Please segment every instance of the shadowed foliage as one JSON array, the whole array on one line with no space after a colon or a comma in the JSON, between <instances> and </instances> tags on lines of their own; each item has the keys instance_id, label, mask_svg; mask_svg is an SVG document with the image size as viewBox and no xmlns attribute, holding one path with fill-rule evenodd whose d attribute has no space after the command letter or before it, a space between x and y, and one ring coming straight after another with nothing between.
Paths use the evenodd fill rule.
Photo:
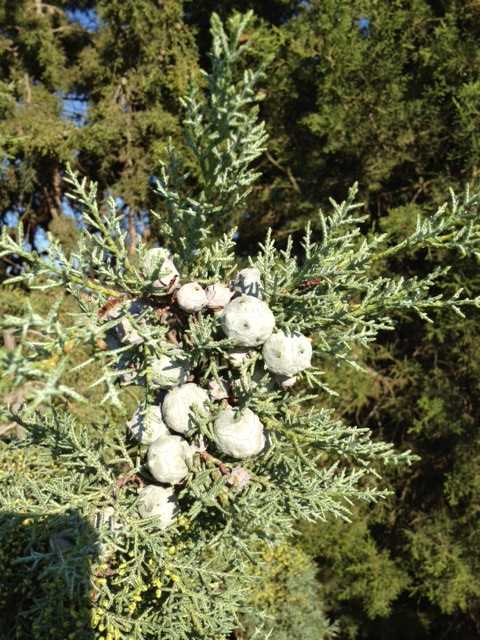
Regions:
<instances>
[{"instance_id":1,"label":"shadowed foliage","mask_svg":"<svg viewBox=\"0 0 480 640\"><path fill-rule=\"evenodd\" d=\"M93 640L96 636L92 628L90 607L92 598L96 598L90 566L98 556L97 536L95 529L74 510L55 515L34 511L27 513L0 513L0 618L1 622L0 635L1 640L26 640L30 638L62 640L73 638L80 640ZM18 458L15 472L22 473L22 461Z\"/></svg>"}]
</instances>

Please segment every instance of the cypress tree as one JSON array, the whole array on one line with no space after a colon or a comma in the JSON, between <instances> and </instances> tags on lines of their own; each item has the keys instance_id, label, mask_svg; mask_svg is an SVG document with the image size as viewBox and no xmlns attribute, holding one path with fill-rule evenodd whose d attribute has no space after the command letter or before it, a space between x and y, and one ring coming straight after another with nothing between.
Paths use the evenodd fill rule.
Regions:
<instances>
[{"instance_id":1,"label":"cypress tree","mask_svg":"<svg viewBox=\"0 0 480 640\"><path fill-rule=\"evenodd\" d=\"M1 176L0 193L0 205L3 211L23 218L31 240L36 225L47 227L51 220L62 215L62 202L61 167L70 159L75 148L75 125L64 117L62 98L69 94L79 52L85 46L88 35L80 25L68 19L66 11L70 3L62 2L44 3L40 1L21 0L20 2L4 2L0 8L0 20L2 51L0 67L1 81L10 88L10 99L6 104L0 133L7 156Z\"/></svg>"},{"instance_id":2,"label":"cypress tree","mask_svg":"<svg viewBox=\"0 0 480 640\"><path fill-rule=\"evenodd\" d=\"M259 18L244 37L253 43L240 65L269 61L269 81L260 85L260 109L270 135L269 150L257 160L263 174L235 216L240 225L240 247L247 254L269 224L279 239L311 219L315 235L322 236L315 211L333 195L342 201L352 181L358 179L373 222L400 238L411 229L417 214L433 212L451 185L458 189L468 179L476 177L478 80L476 76L478 10L474 3L401 1L384 5L378 3L252 2ZM100 184L99 188L121 195L120 206L132 223L152 207L165 212L163 200L148 185L150 176L158 173L160 160L167 155L167 137L172 135L176 148L187 152L179 134L179 99L190 76L196 77L197 55L204 64L211 39L208 31L209 3L180 3L8 2L0 10L2 30L0 147L9 161L2 164L0 199L3 215L20 210L30 242L37 225L49 228L72 249L78 233L62 213L65 185L57 180L67 159ZM359 518L352 531L335 524L328 534L322 525L309 551L318 555L329 603L354 633L375 635L408 618L413 632L425 635L430 621L463 629L466 636L478 622L475 583L478 561L475 540L475 476L477 443L470 426L475 420L477 319L473 314L459 326L449 315L437 315L434 330L405 317L394 339L383 335L380 348L370 355L366 365L380 372L375 378L358 376L332 374L331 386L343 386L338 411L389 440L393 430L399 442L414 449L424 460L411 475L389 476L402 500ZM85 99L91 107L83 128L65 119L63 96ZM426 268L424 252L383 265L393 273L405 274ZM2 292L2 311L19 313L26 291ZM477 291L474 265L464 267L460 282L469 291ZM73 9L94 9L95 24L81 26ZM201 177L190 155L186 157L192 172L188 183L191 194ZM52 300L36 295L35 304L47 310ZM241 3L228 2L220 8L224 17ZM339 541L343 556L335 557L331 540ZM389 576L388 590L378 576L378 567ZM457 270L453 281L446 278L441 285L451 287L459 277ZM436 563L440 548L448 561ZM154 235L160 232L158 223L153 221ZM340 600L350 604L336 609Z\"/></svg>"},{"instance_id":3,"label":"cypress tree","mask_svg":"<svg viewBox=\"0 0 480 640\"><path fill-rule=\"evenodd\" d=\"M447 271L443 267L406 278L376 273L374 267L409 250L442 249L476 254L480 235L476 219L480 195L471 191L442 208L399 241L388 244L384 234L363 238L355 186L342 204L331 201L330 216L318 215L323 238L316 242L308 226L303 239L303 256L294 256L292 240L282 251L269 234L245 269L238 271L233 228L217 239L215 221L224 222L225 207L242 207L258 176L251 163L262 153L266 138L254 104L258 72L231 73L245 47L244 30L252 16L233 15L226 30L217 15L212 17L213 48L205 92L194 86L184 98L184 129L190 156L172 149L155 186L167 213L159 216L167 247L149 247L138 237L134 256L113 196L99 203L96 185L67 171L71 196L82 210L85 225L75 249L68 256L52 236L46 257L24 249L22 223L13 234L2 231L0 256L18 255L28 265L8 282L42 290L60 288L74 296L79 308L68 324L61 321L56 304L44 317L29 308L23 316L6 315L1 325L17 337L18 346L3 357L9 384L25 388L22 412L5 412L23 431L0 446L6 470L2 478L2 532L11 540L7 561L17 552L40 586L20 593L25 602L21 614L11 606L10 591L18 592L10 580L1 595L10 633L64 638L67 633L91 637L92 627L107 637L226 638L251 626L251 638L276 630L260 609L262 594L255 573L276 556L299 520L315 521L333 516L348 518L353 502L373 503L388 493L373 482L384 465L398 466L413 461L408 451L395 451L387 442L372 441L368 430L343 424L318 397L330 389L319 365L359 365L358 351L367 348L385 330L393 330L395 308L416 312L424 321L437 309L449 309L458 314L480 301L456 290L438 294L435 288ZM105 401L125 410L131 386L137 389L137 409L120 430L117 424L77 423L67 405L83 399L69 379L77 350L90 349L77 371L95 362ZM303 638L318 631L319 614L304 602L306 616L290 633ZM189 180L192 155L197 163L198 187L193 197ZM314 596L317 588L307 565L304 584ZM65 530L52 530L44 518L48 511ZM330 638L334 630L323 620L320 632ZM17 526L28 527L25 537L10 535ZM92 581L84 575L89 564L93 570ZM73 604L80 596L84 604L80 610ZM61 593L53 608L55 588ZM12 478L11 467L23 471ZM281 616L275 600L271 610Z\"/></svg>"}]
</instances>

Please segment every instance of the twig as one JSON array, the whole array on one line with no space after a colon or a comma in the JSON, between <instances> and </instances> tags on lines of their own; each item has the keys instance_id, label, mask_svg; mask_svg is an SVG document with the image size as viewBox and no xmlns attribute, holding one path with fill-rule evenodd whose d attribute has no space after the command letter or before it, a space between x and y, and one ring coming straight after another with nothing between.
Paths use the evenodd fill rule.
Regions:
<instances>
[{"instance_id":1,"label":"twig","mask_svg":"<svg viewBox=\"0 0 480 640\"><path fill-rule=\"evenodd\" d=\"M220 460L216 458L207 452L205 451L199 453L202 460L208 463L212 463L216 465L219 469L222 474L226 476L230 475L230 471L226 465Z\"/></svg>"},{"instance_id":2,"label":"twig","mask_svg":"<svg viewBox=\"0 0 480 640\"><path fill-rule=\"evenodd\" d=\"M286 169L279 164L271 155L267 150L266 152L266 156L269 161L277 168L283 173L287 176L294 190L298 193L302 192L301 191L297 181L293 175L290 168Z\"/></svg>"},{"instance_id":3,"label":"twig","mask_svg":"<svg viewBox=\"0 0 480 640\"><path fill-rule=\"evenodd\" d=\"M145 486L142 478L138 474L130 475L126 474L117 478L116 483L116 488L121 488L127 484L134 483L141 487Z\"/></svg>"},{"instance_id":4,"label":"twig","mask_svg":"<svg viewBox=\"0 0 480 640\"><path fill-rule=\"evenodd\" d=\"M24 73L25 91L25 103L30 104L32 100L32 95L30 81L28 73Z\"/></svg>"},{"instance_id":5,"label":"twig","mask_svg":"<svg viewBox=\"0 0 480 640\"><path fill-rule=\"evenodd\" d=\"M3 333L3 338L4 346L6 351L14 351L16 346L16 342L14 332L10 330L4 330Z\"/></svg>"},{"instance_id":6,"label":"twig","mask_svg":"<svg viewBox=\"0 0 480 640\"><path fill-rule=\"evenodd\" d=\"M130 206L128 212L128 232L129 236L128 249L128 254L133 257L136 253L137 235L135 224L135 213Z\"/></svg>"}]
</instances>

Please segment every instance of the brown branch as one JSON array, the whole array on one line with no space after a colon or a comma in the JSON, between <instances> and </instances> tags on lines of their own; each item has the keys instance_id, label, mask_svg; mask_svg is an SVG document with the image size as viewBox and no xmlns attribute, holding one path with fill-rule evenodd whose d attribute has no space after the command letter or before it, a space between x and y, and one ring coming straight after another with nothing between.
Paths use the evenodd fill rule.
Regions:
<instances>
[{"instance_id":1,"label":"brown branch","mask_svg":"<svg viewBox=\"0 0 480 640\"><path fill-rule=\"evenodd\" d=\"M130 475L126 474L117 478L116 483L116 488L121 488L127 484L134 483L141 487L145 484L142 478L137 474Z\"/></svg>"},{"instance_id":2,"label":"brown branch","mask_svg":"<svg viewBox=\"0 0 480 640\"><path fill-rule=\"evenodd\" d=\"M30 79L28 73L24 73L25 91L25 101L27 104L31 104L32 100L32 94L31 90Z\"/></svg>"},{"instance_id":3,"label":"brown branch","mask_svg":"<svg viewBox=\"0 0 480 640\"><path fill-rule=\"evenodd\" d=\"M128 230L129 238L128 249L128 253L130 256L134 256L136 252L137 234L135 224L135 212L129 207L128 214Z\"/></svg>"},{"instance_id":4,"label":"brown branch","mask_svg":"<svg viewBox=\"0 0 480 640\"><path fill-rule=\"evenodd\" d=\"M58 212L55 205L55 201L50 192L48 188L45 185L42 190L46 207L47 212L51 215L52 218L58 218Z\"/></svg>"},{"instance_id":5,"label":"brown branch","mask_svg":"<svg viewBox=\"0 0 480 640\"><path fill-rule=\"evenodd\" d=\"M44 202L43 207L45 214L53 219L59 218L62 213L61 203L62 197L61 176L57 162L53 158L47 165L45 173L47 173L48 184L44 185L42 189Z\"/></svg>"},{"instance_id":6,"label":"brown branch","mask_svg":"<svg viewBox=\"0 0 480 640\"><path fill-rule=\"evenodd\" d=\"M54 208L57 215L60 215L62 210L61 207L62 195L61 182L61 176L58 165L56 163L53 172L52 180L53 194Z\"/></svg>"},{"instance_id":7,"label":"brown branch","mask_svg":"<svg viewBox=\"0 0 480 640\"><path fill-rule=\"evenodd\" d=\"M150 239L151 235L151 231L150 227L144 226L142 234L142 239L143 237L144 242L146 242Z\"/></svg>"},{"instance_id":8,"label":"brown branch","mask_svg":"<svg viewBox=\"0 0 480 640\"><path fill-rule=\"evenodd\" d=\"M13 332L8 330L4 330L3 333L3 338L4 346L6 351L14 351L16 346L16 342L14 333Z\"/></svg>"},{"instance_id":9,"label":"brown branch","mask_svg":"<svg viewBox=\"0 0 480 640\"><path fill-rule=\"evenodd\" d=\"M199 454L201 459L207 463L212 463L217 466L222 474L226 476L230 476L230 471L226 465L220 460L216 458L207 452L204 451Z\"/></svg>"},{"instance_id":10,"label":"brown branch","mask_svg":"<svg viewBox=\"0 0 480 640\"><path fill-rule=\"evenodd\" d=\"M293 175L290 168L285 168L280 165L271 155L267 150L266 152L266 156L269 161L277 168L283 173L287 176L294 190L298 193L302 192L301 191L297 181Z\"/></svg>"},{"instance_id":11,"label":"brown branch","mask_svg":"<svg viewBox=\"0 0 480 640\"><path fill-rule=\"evenodd\" d=\"M319 285L323 282L323 278L314 278L303 281L297 287L297 289L304 290L308 288L311 288Z\"/></svg>"}]
</instances>

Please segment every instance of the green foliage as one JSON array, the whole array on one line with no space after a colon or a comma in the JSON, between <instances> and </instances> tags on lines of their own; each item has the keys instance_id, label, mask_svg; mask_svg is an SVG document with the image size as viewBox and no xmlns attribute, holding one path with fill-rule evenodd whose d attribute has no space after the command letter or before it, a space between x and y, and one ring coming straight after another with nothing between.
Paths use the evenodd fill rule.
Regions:
<instances>
[{"instance_id":1,"label":"green foliage","mask_svg":"<svg viewBox=\"0 0 480 640\"><path fill-rule=\"evenodd\" d=\"M203 3L172 1L159 6L156 0L92 2L85 3L99 15L98 30L91 32L72 20L63 1L52 2L37 15L30 3L21 2L0 14L5 54L0 80L13 84L16 103L1 129L10 138L24 140L11 148L21 164L11 167L3 184L4 208L19 205L26 208L26 219L46 224L55 213L64 188L57 183L64 159L69 159L101 187L123 194L124 212L134 216L160 206L160 200L148 183L167 156L169 136L178 150L183 145L179 124L180 100L192 78L199 81L198 58L204 63L211 40L208 27L211 10L219 10L224 19L234 10L252 8L259 18L244 36L255 43L244 59L259 64L270 60L268 88L263 80L261 112L272 141L259 162L263 175L248 199L239 220L241 247L248 251L270 225L281 236L304 227L305 221L332 196L343 201L350 185L357 180L372 216L383 216L392 208L414 203L427 212L440 205L449 186L459 191L467 180L477 176L477 116L478 90L477 63L478 11L474 2L461 3L451 0L440 5L423 0L399 0L388 5L372 0L356 3L280 1ZM56 92L88 100L89 111L85 126L78 128L62 118ZM369 30L359 28L359 18L369 18Z\"/></svg>"},{"instance_id":2,"label":"green foliage","mask_svg":"<svg viewBox=\"0 0 480 640\"><path fill-rule=\"evenodd\" d=\"M294 256L292 240L280 251L269 235L250 263L260 274L263 303L272 309L278 330L312 336L315 349L313 366L300 374L296 391L281 388L255 348L237 369L229 361L235 341L222 330L224 316L209 312L186 315L170 284L162 281L164 265L147 266L151 255L140 239L135 257L131 255L113 198L99 205L96 186L68 171L71 194L83 208L85 228L69 257L52 237L46 258L24 249L22 223L14 234L2 233L0 256L18 255L29 266L7 281L43 291L62 288L74 296L79 308L68 323L61 323L58 301L44 317L29 308L23 316L5 315L1 326L18 336L18 346L6 354L5 369L15 386L30 384L22 413L15 418L25 430L23 439L6 444L3 453L39 446L47 457L59 460L59 474L38 484L25 476L5 485L1 506L7 514L34 506L39 514L64 513L66 504L90 523L110 509L109 525L97 527L101 554L107 569L97 583L99 597L92 602L94 626L105 628L113 636L188 638L224 637L241 623L241 616L255 616L253 561L262 564L261 540L274 547L283 544L298 520L313 521L335 515L347 521L354 501L372 503L389 493L375 484L381 466L396 466L413 461L408 451L395 452L388 443L372 441L368 429L347 426L314 401L326 387L318 365L343 361L358 368L357 350L375 340L381 331L394 328L392 312L398 308L413 311L428 320L427 311L448 307L461 316L463 306L478 306L478 300L456 291L447 295L431 290L446 269L408 278L370 275L371 265L411 248L440 247L476 255L479 229L474 216L480 195L467 191L464 198L441 208L430 220L420 220L410 236L388 247L386 234L363 238L358 227L365 218L358 214L354 187L342 205L331 200L332 215L318 214L322 239L315 242L308 227L303 242L303 257ZM125 409L119 382L143 387L143 402L159 403L157 364L165 356L181 360L201 387L225 386L231 403L240 411L253 411L269 434L266 453L244 460L241 469L223 452L212 423L224 408L210 399L209 414L194 414L193 429L185 436L193 451L186 479L176 490L180 513L160 535L155 518L138 518L138 485L153 483L153 471L142 464L143 450L114 425L83 426L64 410L64 402L83 398L67 376L92 364L99 373L93 386L104 386L104 400ZM212 21L212 66L207 85L206 110L193 129L187 116L186 136L216 140L226 103L232 122L262 130L250 105L252 74L244 75L245 90L229 70L241 51L241 34L251 16L233 15L226 30L215 16ZM184 281L196 276L202 285L228 280L237 267L231 232L215 243L214 226L203 228L206 215L201 208L191 210L185 233L201 229L208 251L200 252L187 236L174 245L172 256ZM208 161L219 180L203 184L197 200L212 217L218 202L232 194L230 165L236 165L243 177L232 202L239 204L255 178L248 165L259 154L258 144L247 136L233 151L227 135L233 134L231 125ZM173 186L163 193L168 210L183 200ZM312 610L304 601L305 633L312 633ZM74 367L72 356L83 345L89 356ZM235 486L233 472L247 473L247 486ZM248 101L232 99L235 92L247 91ZM316 590L309 572L309 598ZM196 109L196 102L186 102L187 110ZM179 229L171 230L172 239L177 241Z\"/></svg>"},{"instance_id":3,"label":"green foliage","mask_svg":"<svg viewBox=\"0 0 480 640\"><path fill-rule=\"evenodd\" d=\"M164 638L214 637L231 628L245 584L241 577L246 568L235 547L215 542L212 536L207 534L209 517L193 522L187 517L179 519L175 527L160 537L154 519L139 520L133 505L137 491L133 471L135 464L123 444L124 434L117 430L106 439L101 429L89 434L69 416L56 413L56 418L37 417L38 422L26 425L33 435L11 446L2 446L2 455L5 460L20 449L20 459L37 447L43 459L54 458L53 473L39 484L32 473L18 475L13 482L9 475L3 478L2 510L6 513L20 513L26 504L34 505L36 518L46 514L62 516L68 509L82 514L83 519L91 524L99 522L97 536L100 546L99 557L92 578L95 595L90 604L93 626L100 631L105 627L114 636L152 637L160 632ZM78 588L86 573L78 559L86 553L77 541L68 557L69 562L47 565L55 580L68 580ZM115 507L115 521L102 516L113 503ZM41 628L38 637L46 637L47 629ZM36 560L35 555L27 560L30 564ZM224 589L229 597L220 597ZM34 607L42 604L35 598Z\"/></svg>"},{"instance_id":4,"label":"green foliage","mask_svg":"<svg viewBox=\"0 0 480 640\"><path fill-rule=\"evenodd\" d=\"M159 162L165 158L168 136L179 138L178 116L181 96L185 94L189 81L199 73L193 33L184 26L182 2L169 2L161 5L150 0L106 1L95 3L101 27L81 53L74 85L80 93L89 97L89 119L79 133L78 149L80 163L103 189L107 188L121 194L126 206L138 213L140 209L147 210L156 201L149 186L149 178L158 172Z\"/></svg>"},{"instance_id":5,"label":"green foliage","mask_svg":"<svg viewBox=\"0 0 480 640\"><path fill-rule=\"evenodd\" d=\"M415 203L426 213L441 203L448 188L462 189L465 182L477 177L477 137L475 106L478 102L477 60L478 12L474 2L460 3L453 0L439 4L421 0L401 0L387 4L371 0L359 3L321 0L306 4L288 3L291 15L281 21L282 10L272 11L270 2L256 8L259 17L257 43L254 53L260 60L273 55L262 110L270 136L269 153L261 158L263 178L255 193L256 228L247 220L239 227L246 246L259 236L258 226L272 226L279 237L302 228L320 204L324 206L330 196L342 201L351 183L358 180L362 197L374 219L386 215L391 208ZM369 20L368 30L362 30L357 22L361 17Z\"/></svg>"},{"instance_id":6,"label":"green foliage","mask_svg":"<svg viewBox=\"0 0 480 640\"><path fill-rule=\"evenodd\" d=\"M246 636L263 623L266 635L270 633L278 640L296 639L301 640L327 640L337 637L337 625L329 623L319 605L320 591L316 576L316 568L311 559L299 545L283 544L265 551L260 563L254 569L258 583L252 598L256 610L246 620Z\"/></svg>"},{"instance_id":7,"label":"green foliage","mask_svg":"<svg viewBox=\"0 0 480 640\"><path fill-rule=\"evenodd\" d=\"M3 52L1 68L1 80L10 85L13 99L6 118L2 119L0 137L5 140L6 151L12 158L2 175L0 192L2 210L20 210L33 226L60 213L60 200L57 163L70 158L74 128L61 118L61 104L59 96L70 89L68 81L75 56L71 59L67 52L74 41L82 38L82 30L69 23L63 12L64 2L46 5L41 2L4 2L0 10L0 24L2 28L1 48Z\"/></svg>"},{"instance_id":8,"label":"green foliage","mask_svg":"<svg viewBox=\"0 0 480 640\"><path fill-rule=\"evenodd\" d=\"M98 368L91 364L78 369L76 367L90 358L93 350L103 346L100 342L93 345L81 345L68 341L63 347L69 353L68 366L64 368L64 379L68 388L76 389L87 401L79 401L71 396L62 406L86 424L91 423L97 425L105 423L117 424L125 419L125 411L108 405L99 405L103 396L101 389L92 386L98 375ZM33 317L40 318L47 316L49 311L55 308L56 318L65 326L70 326L73 334L72 320L79 311L78 305L72 297L53 290L47 294L43 291L29 291L24 288L5 287L2 290L2 311L5 316L17 316L25 310L27 296ZM32 387L38 384L38 376L46 376L55 371L60 357L66 354L57 348L51 352L48 348L38 353L37 364L38 374L18 384L6 371L2 369L1 386L1 393L4 404L16 407L20 406L33 391ZM120 391L127 413L131 413L138 399L138 392L133 387ZM12 352L2 349L1 356L3 363L12 357ZM10 423L12 429L16 425Z\"/></svg>"},{"instance_id":9,"label":"green foliage","mask_svg":"<svg viewBox=\"0 0 480 640\"><path fill-rule=\"evenodd\" d=\"M0 126L0 141L13 160L2 173L0 185L0 204L2 211L19 211L26 222L26 229L33 231L37 225L48 226L52 219L61 216L64 191L62 176L65 161L75 162L94 177L102 189L113 188L122 194L125 212L130 214L132 226L141 210L145 213L155 200L153 191L148 188L150 177L157 172L160 160L166 155L167 134L178 138L179 101L197 68L194 34L183 23L182 2L169 2L162 6L151 0L124 2L84 2L75 9L91 8L97 12L99 27L93 31L74 20L71 3L60 0L47 3L23 1L7 4L0 9L1 45L4 54L0 68L0 81L9 86L14 99L7 107L7 113ZM68 110L78 108L67 104L63 113L63 97L77 101L89 108L88 117L81 127L82 118L68 118Z\"/></svg>"},{"instance_id":10,"label":"green foliage","mask_svg":"<svg viewBox=\"0 0 480 640\"><path fill-rule=\"evenodd\" d=\"M213 22L214 50L211 57L212 69L208 90L208 102L202 105L198 100L195 89L184 102L187 114L185 119L187 143L201 169L201 180L204 190L202 199L213 202L216 208L210 213L223 219L223 227L231 228L236 223L234 212L248 197L259 174L252 170L251 165L263 152L266 139L264 122L257 122L258 107L252 106L256 99L255 88L258 81L264 75L260 67L255 73L247 69L238 85L234 79L235 64L249 44L240 44L243 28L252 18L252 13L246 15L245 20L231 36L229 41L216 36L221 24L218 20Z\"/></svg>"},{"instance_id":11,"label":"green foliage","mask_svg":"<svg viewBox=\"0 0 480 640\"><path fill-rule=\"evenodd\" d=\"M90 567L92 552L95 548L95 533L91 526L76 515L73 510L70 514L51 516L16 512L11 514L0 513L2 544L0 553L2 572L2 581L0 585L0 612L2 621L1 638L41 637L45 629L49 629L50 637L60 640L67 638L93 638L89 631L90 612L89 603ZM11 464L8 471L25 472L25 464L19 464L14 470ZM43 460L37 470L46 471ZM18 611L22 612L23 616L18 616Z\"/></svg>"},{"instance_id":12,"label":"green foliage","mask_svg":"<svg viewBox=\"0 0 480 640\"><path fill-rule=\"evenodd\" d=\"M373 542L374 555L369 562L370 567L376 567L387 554L403 574L400 582L395 580L395 572L386 570L397 590L388 601L388 610L372 609L362 595L335 608L343 632L349 629L353 637L404 637L397 621L407 618L410 637L427 638L448 628L447 637L475 637L479 621L476 604L478 597L476 574L478 570L476 493L478 484L479 444L475 426L478 422L478 313L469 311L460 324L450 314L435 312L433 324L421 325L407 315L402 319L395 334L382 340L382 344L371 351L364 365L368 373L358 373L343 380L337 406L342 414L372 427L380 438L393 433L396 442L409 447L421 457L413 472L402 472L390 477L396 496L389 499L388 508L365 511L354 524L363 534L357 537L357 547L348 564L332 557L331 549L322 548L317 555L327 603L338 600L338 583L349 594L362 594L364 577L351 572L351 568L362 561L361 540ZM472 292L478 290L477 264L465 260L454 274L448 274L443 286L450 287L462 284ZM337 526L327 525L315 533L309 531L308 540L333 535L343 542L349 538L348 532L338 535ZM412 253L411 260L400 263L402 268L414 269L416 254ZM333 371L327 376L330 384L339 381L338 373ZM399 234L397 212L392 224ZM444 262L447 258L446 254L439 254ZM420 264L427 264L423 256Z\"/></svg>"},{"instance_id":13,"label":"green foliage","mask_svg":"<svg viewBox=\"0 0 480 640\"><path fill-rule=\"evenodd\" d=\"M201 208L215 233L230 219L240 226L236 253L249 254L266 227L273 226L273 236L281 238L311 222L313 240L323 239L319 204L330 214L329 196L344 201L351 183L358 180L372 220L389 233L381 255L365 264L365 279L389 290L402 275L415 290L417 277L454 261L431 237L421 250L405 245L401 254L388 252L414 234L416 217L426 218L440 206L450 185L460 192L466 179L477 177L478 9L475 2L400 0L389 4L277 1L257 3L219 3L95 2L75 3L96 8L102 20L97 31L89 33L63 12L69 4L54 0L48 3L11 2L0 8L0 147L13 162L1 165L0 205L3 212L21 206L25 232L29 237L38 222L48 227L61 242L69 276L60 269L54 279L75 289L78 305L68 294L50 326L39 320L46 336L39 354L25 344L20 347L39 371L23 379L28 387L47 383L57 363L68 355L61 383L88 399L82 403L53 394L55 406L66 408L94 431L110 421L107 440L132 411L142 387L117 387L118 370L99 333L75 333L82 306L95 314L110 293L81 291L71 256L77 241L75 231L58 212L67 187L59 180L66 159L99 184L99 193L112 188L126 203L117 216L155 208L160 216L153 223L154 235L180 209L193 228L187 232L178 228L168 237L186 257L202 230L197 213ZM318 314L330 339L317 342L317 366L326 373L314 382L339 393L326 399L347 422L373 428L375 436L421 455L411 472L385 472L398 497L372 512L355 511L355 525L324 525L308 536L338 540L347 562L320 543L318 560L325 598L346 636L391 638L394 630L422 640L429 633L476 638L480 626L475 577L479 571L476 498L478 494L479 447L474 425L478 423L478 317L463 307L464 319L429 308L434 324L420 324L392 294L385 322L395 317L395 330L370 336L350 308L364 300L360 285L342 293L348 304ZM250 177L262 171L248 195L242 188L229 192L245 198L235 209L220 211L220 189L209 195L219 215L214 222L200 196L207 181L180 133L181 98L191 81L196 88L196 108L206 114L209 94L197 69L210 45L209 16L213 8L226 19L234 9L250 6L259 17L241 38L250 44L234 65L234 82L241 87L243 67L269 65L268 74L254 89L270 137L269 148L248 169ZM209 283L236 270L231 239L210 242L202 238L203 258L182 273ZM455 260L455 267L434 280L434 291L450 299L460 285L471 298L479 294L476 262ZM44 317L60 292L31 292L20 286L0 292L2 313L18 316L28 295L39 318ZM170 177L166 203L147 183L165 161L170 173L168 136L181 164L181 185ZM90 104L86 127L80 128L62 118L59 94L80 92ZM88 277L98 268L103 280L96 283L116 295L119 289L95 237L97 260ZM89 386L103 376L103 363L109 361L114 372L106 387L127 409L100 405L105 389ZM51 353L57 320L76 341L73 351ZM143 296L145 289L122 272L121 292ZM336 264L333 256L327 282L311 291L325 303ZM467 232L468 205L447 233ZM344 370L331 358L337 354L366 370ZM163 300L154 290L147 288L150 312ZM345 320L356 327L345 342L338 325ZM358 17L370 18L368 37L357 28ZM303 249L294 241L291 251L303 269ZM2 392L12 393L12 376L0 380ZM127 259L133 271L141 268L142 255ZM247 104L237 129L244 133L248 120ZM43 278L29 283L44 286L53 273L45 269ZM308 582L309 598L316 599L317 589ZM99 213L109 219L108 209L99 204ZM354 238L350 256L358 249ZM300 302L296 318L303 319ZM197 333L211 331L202 324Z\"/></svg>"},{"instance_id":14,"label":"green foliage","mask_svg":"<svg viewBox=\"0 0 480 640\"><path fill-rule=\"evenodd\" d=\"M211 235L221 236L224 231L233 227L239 218L246 201L259 174L252 169L252 164L263 152L266 139L264 122L258 122L258 108L255 104L255 87L262 74L262 68L255 71L247 70L238 82L235 77L239 59L248 46L239 42L246 24L251 21L252 14L246 14L244 19L227 38L222 33L220 19L213 17L212 22L212 33L214 40L214 49L210 57L212 65L211 73L207 75L208 91L206 100L200 96L199 88L193 85L183 103L186 112L184 120L186 144L199 170L200 193L192 198L189 182L190 171L182 170L181 162L172 149L168 166L163 165L156 189L158 193L167 204L167 216L156 216L160 223L160 232L170 247L183 262L191 261L195 251L206 251L211 243Z\"/></svg>"},{"instance_id":15,"label":"green foliage","mask_svg":"<svg viewBox=\"0 0 480 640\"><path fill-rule=\"evenodd\" d=\"M476 578L478 563L478 558L466 559L463 555L462 546L458 544L458 531L448 513L444 512L438 515L434 522L420 521L417 525L416 530L411 532L407 539L408 550L412 561L417 564L416 575L416 582L418 586L412 590L414 594L419 593L433 604L440 604L439 608L443 613L451 614L457 610L464 612L468 609L471 603L477 601L480 595L479 588Z\"/></svg>"}]
</instances>

